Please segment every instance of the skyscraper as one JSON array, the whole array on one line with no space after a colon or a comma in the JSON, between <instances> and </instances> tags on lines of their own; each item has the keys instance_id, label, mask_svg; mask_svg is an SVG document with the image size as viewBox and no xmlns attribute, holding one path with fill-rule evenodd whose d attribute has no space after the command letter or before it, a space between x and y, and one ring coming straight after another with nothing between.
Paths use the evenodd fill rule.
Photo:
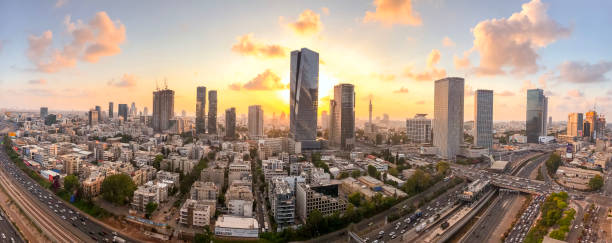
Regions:
<instances>
[{"instance_id":1,"label":"skyscraper","mask_svg":"<svg viewBox=\"0 0 612 243\"><path fill-rule=\"evenodd\" d=\"M101 107L99 106L95 106L95 110L97 111L97 118L98 122L101 122L102 120L102 114Z\"/></svg>"},{"instance_id":2,"label":"skyscraper","mask_svg":"<svg viewBox=\"0 0 612 243\"><path fill-rule=\"evenodd\" d=\"M206 131L205 110L206 100L206 87L202 86L198 86L200 87L197 87L196 106L196 134L204 134Z\"/></svg>"},{"instance_id":3,"label":"skyscraper","mask_svg":"<svg viewBox=\"0 0 612 243\"><path fill-rule=\"evenodd\" d=\"M371 126L372 123L372 115L373 109L372 105L372 101L370 98L369 103L369 119L368 121Z\"/></svg>"},{"instance_id":4,"label":"skyscraper","mask_svg":"<svg viewBox=\"0 0 612 243\"><path fill-rule=\"evenodd\" d=\"M146 116L148 116L148 108L146 107L144 107L144 111L143 115Z\"/></svg>"},{"instance_id":5,"label":"skyscraper","mask_svg":"<svg viewBox=\"0 0 612 243\"><path fill-rule=\"evenodd\" d=\"M236 124L236 112L234 107L232 107L225 110L225 137L230 138L235 138L236 136L235 132Z\"/></svg>"},{"instance_id":6,"label":"skyscraper","mask_svg":"<svg viewBox=\"0 0 612 243\"><path fill-rule=\"evenodd\" d=\"M322 130L328 130L329 128L329 116L327 112L328 111L322 111L321 116L321 122L320 120Z\"/></svg>"},{"instance_id":7,"label":"skyscraper","mask_svg":"<svg viewBox=\"0 0 612 243\"><path fill-rule=\"evenodd\" d=\"M48 107L40 107L40 118L43 119L48 115Z\"/></svg>"},{"instance_id":8,"label":"skyscraper","mask_svg":"<svg viewBox=\"0 0 612 243\"><path fill-rule=\"evenodd\" d=\"M90 109L89 113L88 114L88 122L90 126L93 126L98 124L98 118L99 114L97 110L95 109Z\"/></svg>"},{"instance_id":9,"label":"skyscraper","mask_svg":"<svg viewBox=\"0 0 612 243\"><path fill-rule=\"evenodd\" d=\"M294 141L301 142L303 147L317 146L315 142L317 129L317 122L319 71L319 54L306 48L299 50L291 51L290 76L290 136Z\"/></svg>"},{"instance_id":10,"label":"skyscraper","mask_svg":"<svg viewBox=\"0 0 612 243\"><path fill-rule=\"evenodd\" d=\"M464 78L448 77L435 81L434 100L434 106L433 143L438 149L439 155L445 158L454 159L459 152L460 146L463 142L464 101Z\"/></svg>"},{"instance_id":11,"label":"skyscraper","mask_svg":"<svg viewBox=\"0 0 612 243\"><path fill-rule=\"evenodd\" d=\"M174 91L166 88L164 89L153 92L153 129L157 132L161 132L169 128L169 122L174 116Z\"/></svg>"},{"instance_id":12,"label":"skyscraper","mask_svg":"<svg viewBox=\"0 0 612 243\"><path fill-rule=\"evenodd\" d=\"M527 143L539 143L539 136L545 136L547 127L546 123L547 111L547 98L545 97L542 89L531 89L527 91L527 98L526 121L526 127Z\"/></svg>"},{"instance_id":13,"label":"skyscraper","mask_svg":"<svg viewBox=\"0 0 612 243\"><path fill-rule=\"evenodd\" d=\"M132 102L131 105L129 113L130 116L135 117L137 114L137 110L135 104L135 102Z\"/></svg>"},{"instance_id":14,"label":"skyscraper","mask_svg":"<svg viewBox=\"0 0 612 243\"><path fill-rule=\"evenodd\" d=\"M354 85L350 84L339 84L334 87L334 99L330 101L330 116L329 135L332 146L340 147L345 150L350 150L354 147L355 133L355 98Z\"/></svg>"},{"instance_id":15,"label":"skyscraper","mask_svg":"<svg viewBox=\"0 0 612 243\"><path fill-rule=\"evenodd\" d=\"M217 91L215 90L210 90L208 93L209 106L208 115L208 133L211 134L217 134Z\"/></svg>"},{"instance_id":16,"label":"skyscraper","mask_svg":"<svg viewBox=\"0 0 612 243\"><path fill-rule=\"evenodd\" d=\"M481 147L487 148L491 149L493 144L493 90L476 90L474 97L474 145Z\"/></svg>"},{"instance_id":17,"label":"skyscraper","mask_svg":"<svg viewBox=\"0 0 612 243\"><path fill-rule=\"evenodd\" d=\"M128 108L127 104L118 104L118 117L122 117L124 121L127 121L128 115Z\"/></svg>"},{"instance_id":18,"label":"skyscraper","mask_svg":"<svg viewBox=\"0 0 612 243\"><path fill-rule=\"evenodd\" d=\"M407 132L406 130L407 137L410 142L419 144L426 143L430 143L432 139L432 120L427 118L427 114L416 114L413 119L406 119L406 124Z\"/></svg>"},{"instance_id":19,"label":"skyscraper","mask_svg":"<svg viewBox=\"0 0 612 243\"><path fill-rule=\"evenodd\" d=\"M582 137L583 135L583 114L581 113L570 113L568 116L567 131L567 135L573 137Z\"/></svg>"},{"instance_id":20,"label":"skyscraper","mask_svg":"<svg viewBox=\"0 0 612 243\"><path fill-rule=\"evenodd\" d=\"M108 114L109 118L113 118L114 108L114 104L113 102L109 102L109 107Z\"/></svg>"},{"instance_id":21,"label":"skyscraper","mask_svg":"<svg viewBox=\"0 0 612 243\"><path fill-rule=\"evenodd\" d=\"M251 105L253 106L249 106L248 115L248 127L249 137L252 138L259 138L263 137L264 133L264 114L261 105Z\"/></svg>"},{"instance_id":22,"label":"skyscraper","mask_svg":"<svg viewBox=\"0 0 612 243\"><path fill-rule=\"evenodd\" d=\"M597 112L593 110L588 112L587 112L584 120L585 126L584 124L585 129L583 133L585 137L589 137L593 140L596 136L597 135L593 132L598 130L597 125ZM587 125L585 124L588 124L588 132L587 129Z\"/></svg>"}]
</instances>

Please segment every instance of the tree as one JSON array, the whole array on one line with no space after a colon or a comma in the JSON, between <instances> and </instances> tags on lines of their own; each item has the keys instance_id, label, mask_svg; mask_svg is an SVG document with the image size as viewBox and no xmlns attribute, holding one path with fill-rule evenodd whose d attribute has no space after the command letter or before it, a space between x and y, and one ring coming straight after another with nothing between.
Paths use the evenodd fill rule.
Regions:
<instances>
[{"instance_id":1,"label":"tree","mask_svg":"<svg viewBox=\"0 0 612 243\"><path fill-rule=\"evenodd\" d=\"M377 171L376 167L372 166L373 165L368 165L368 175L372 177L377 178L379 177L379 172Z\"/></svg>"},{"instance_id":2,"label":"tree","mask_svg":"<svg viewBox=\"0 0 612 243\"><path fill-rule=\"evenodd\" d=\"M347 172L341 172L339 175L339 179L344 179L348 177L349 177L349 173Z\"/></svg>"},{"instance_id":3,"label":"tree","mask_svg":"<svg viewBox=\"0 0 612 243\"><path fill-rule=\"evenodd\" d=\"M450 168L450 166L448 162L440 161L436 164L436 169L437 173L442 175L446 175L448 171Z\"/></svg>"},{"instance_id":4,"label":"tree","mask_svg":"<svg viewBox=\"0 0 612 243\"><path fill-rule=\"evenodd\" d=\"M594 177L589 180L589 188L594 191L601 189L604 183L603 179L601 175L595 175Z\"/></svg>"},{"instance_id":5,"label":"tree","mask_svg":"<svg viewBox=\"0 0 612 243\"><path fill-rule=\"evenodd\" d=\"M351 177L355 178L359 178L357 177L361 176L361 171L357 170L355 170L351 172Z\"/></svg>"},{"instance_id":6,"label":"tree","mask_svg":"<svg viewBox=\"0 0 612 243\"><path fill-rule=\"evenodd\" d=\"M146 217L149 218L150 218L151 214L157 209L158 205L158 204L153 202L149 202L145 207Z\"/></svg>"},{"instance_id":7,"label":"tree","mask_svg":"<svg viewBox=\"0 0 612 243\"><path fill-rule=\"evenodd\" d=\"M64 178L64 189L69 192L72 193L79 187L79 180L77 176L73 175L69 175Z\"/></svg>"},{"instance_id":8,"label":"tree","mask_svg":"<svg viewBox=\"0 0 612 243\"><path fill-rule=\"evenodd\" d=\"M361 194L358 192L353 192L355 193L351 193L348 197L349 202L354 205L354 206L359 207L361 202Z\"/></svg>"},{"instance_id":9,"label":"tree","mask_svg":"<svg viewBox=\"0 0 612 243\"><path fill-rule=\"evenodd\" d=\"M101 194L105 200L118 205L124 205L129 202L129 201L137 187L132 180L131 177L125 174L117 174L106 177L102 183L101 188Z\"/></svg>"},{"instance_id":10,"label":"tree","mask_svg":"<svg viewBox=\"0 0 612 243\"><path fill-rule=\"evenodd\" d=\"M394 176L398 176L399 174L399 172L397 168L391 167L390 169L389 167L388 173Z\"/></svg>"},{"instance_id":11,"label":"tree","mask_svg":"<svg viewBox=\"0 0 612 243\"><path fill-rule=\"evenodd\" d=\"M156 155L153 161L153 167L157 169L158 170L160 170L161 164L162 160L163 162L164 156L162 155ZM162 151L164 150L162 147Z\"/></svg>"}]
</instances>

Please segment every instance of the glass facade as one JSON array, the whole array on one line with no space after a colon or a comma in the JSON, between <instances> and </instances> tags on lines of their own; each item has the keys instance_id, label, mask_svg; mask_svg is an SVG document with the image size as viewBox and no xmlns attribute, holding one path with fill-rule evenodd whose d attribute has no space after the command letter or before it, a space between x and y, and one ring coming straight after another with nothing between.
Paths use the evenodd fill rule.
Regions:
<instances>
[{"instance_id":1,"label":"glass facade","mask_svg":"<svg viewBox=\"0 0 612 243\"><path fill-rule=\"evenodd\" d=\"M290 77L290 136L296 141L315 141L316 137L318 100L319 54L306 48L291 52Z\"/></svg>"},{"instance_id":2,"label":"glass facade","mask_svg":"<svg viewBox=\"0 0 612 243\"><path fill-rule=\"evenodd\" d=\"M526 134L528 143L538 143L539 139L539 136L546 136L546 130L547 99L544 95L542 89L531 89L527 91L527 98L526 121Z\"/></svg>"}]
</instances>

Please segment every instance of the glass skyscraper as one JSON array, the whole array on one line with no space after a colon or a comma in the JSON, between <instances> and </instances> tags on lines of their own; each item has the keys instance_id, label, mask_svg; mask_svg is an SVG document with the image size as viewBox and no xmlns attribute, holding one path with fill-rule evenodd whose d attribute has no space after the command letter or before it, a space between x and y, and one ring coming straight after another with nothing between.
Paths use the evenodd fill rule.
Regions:
<instances>
[{"instance_id":1,"label":"glass skyscraper","mask_svg":"<svg viewBox=\"0 0 612 243\"><path fill-rule=\"evenodd\" d=\"M474 105L475 109L474 114L474 145L491 149L493 142L492 143L493 137L493 90L476 90L475 95L475 100Z\"/></svg>"},{"instance_id":2,"label":"glass skyscraper","mask_svg":"<svg viewBox=\"0 0 612 243\"><path fill-rule=\"evenodd\" d=\"M340 147L345 150L351 150L354 148L355 132L355 98L354 85L350 84L339 84L334 87L334 99L330 101L330 112L329 139L332 145Z\"/></svg>"},{"instance_id":3,"label":"glass skyscraper","mask_svg":"<svg viewBox=\"0 0 612 243\"><path fill-rule=\"evenodd\" d=\"M311 144L315 144L317 128L318 93L319 61L319 54L303 47L302 49L291 52L290 75L290 136L294 141L302 143L302 147L307 147Z\"/></svg>"},{"instance_id":4,"label":"glass skyscraper","mask_svg":"<svg viewBox=\"0 0 612 243\"><path fill-rule=\"evenodd\" d=\"M211 134L217 134L217 91L215 90L210 90L208 93L209 104L208 117L208 133Z\"/></svg>"},{"instance_id":5,"label":"glass skyscraper","mask_svg":"<svg viewBox=\"0 0 612 243\"><path fill-rule=\"evenodd\" d=\"M196 106L196 118L195 122L196 128L196 134L204 134L206 130L205 122L205 116L206 94L206 87L202 86L198 86L200 87L197 87Z\"/></svg>"},{"instance_id":6,"label":"glass skyscraper","mask_svg":"<svg viewBox=\"0 0 612 243\"><path fill-rule=\"evenodd\" d=\"M526 121L526 134L528 143L539 143L539 136L545 136L547 128L547 105L548 101L544 94L543 89L531 89L527 91L527 98Z\"/></svg>"}]
</instances>

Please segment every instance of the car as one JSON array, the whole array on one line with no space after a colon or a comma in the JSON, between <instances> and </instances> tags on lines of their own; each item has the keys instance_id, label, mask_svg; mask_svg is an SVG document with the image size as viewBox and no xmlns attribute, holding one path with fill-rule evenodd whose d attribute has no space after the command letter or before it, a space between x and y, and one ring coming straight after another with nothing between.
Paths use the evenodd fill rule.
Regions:
<instances>
[{"instance_id":1,"label":"car","mask_svg":"<svg viewBox=\"0 0 612 243\"><path fill-rule=\"evenodd\" d=\"M379 234L379 235L383 235L385 232L384 231L380 231ZM112 233L115 234L115 232Z\"/></svg>"}]
</instances>

